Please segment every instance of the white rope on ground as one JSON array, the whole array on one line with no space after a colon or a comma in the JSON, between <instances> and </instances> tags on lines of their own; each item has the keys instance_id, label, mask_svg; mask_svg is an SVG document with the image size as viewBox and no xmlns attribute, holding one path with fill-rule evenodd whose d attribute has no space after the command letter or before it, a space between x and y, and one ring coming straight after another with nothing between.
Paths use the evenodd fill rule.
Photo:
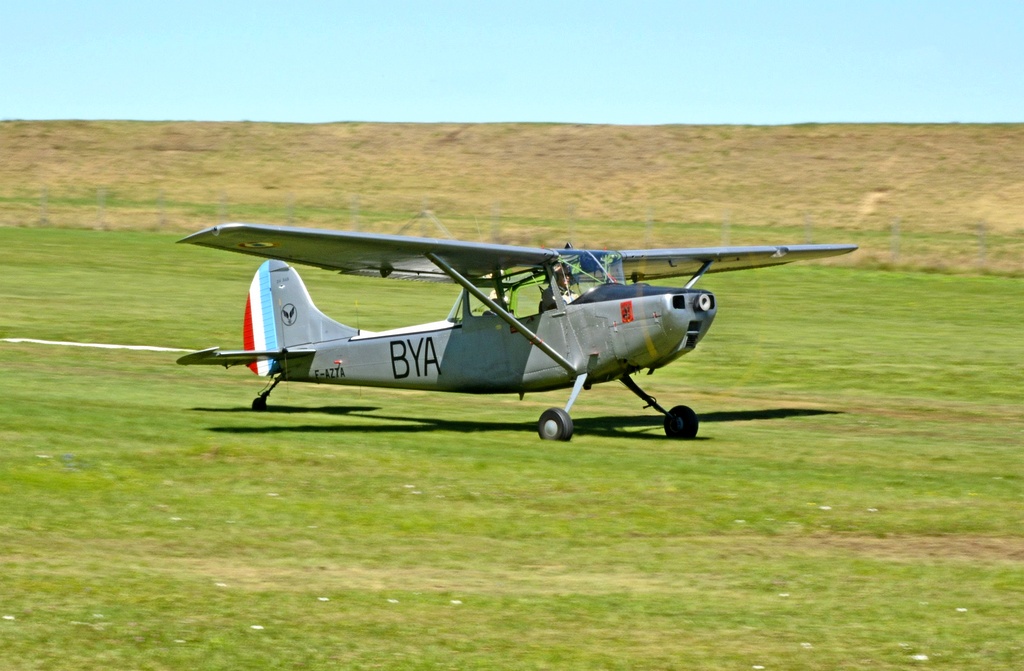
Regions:
<instances>
[{"instance_id":1,"label":"white rope on ground","mask_svg":"<svg viewBox=\"0 0 1024 671\"><path fill-rule=\"evenodd\" d=\"M190 352L194 350L141 345L128 345L93 343L84 343L65 341L52 341L23 338L3 338L2 341L12 343L25 343L49 345L80 347L86 347L108 349L123 349L141 351L172 352Z\"/></svg>"}]
</instances>

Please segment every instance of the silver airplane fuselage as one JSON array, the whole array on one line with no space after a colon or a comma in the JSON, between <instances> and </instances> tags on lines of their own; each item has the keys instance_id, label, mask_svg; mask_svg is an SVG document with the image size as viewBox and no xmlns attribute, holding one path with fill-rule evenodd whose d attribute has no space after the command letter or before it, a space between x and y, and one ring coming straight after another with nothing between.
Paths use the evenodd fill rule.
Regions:
<instances>
[{"instance_id":1,"label":"silver airplane fuselage","mask_svg":"<svg viewBox=\"0 0 1024 671\"><path fill-rule=\"evenodd\" d=\"M280 362L282 380L471 393L521 393L571 387L575 377L495 314L474 315L467 309L447 320L382 332L362 332L326 341L306 342L289 334L289 326L284 325L284 338L291 348L315 347L315 355ZM626 295L594 301L584 300L522 319L522 324L571 363L576 372L586 373L590 384L612 380L637 370L658 368L693 350L709 329L717 311L711 293L692 289L657 289L643 285L652 295ZM621 294L642 294L636 285L622 288Z\"/></svg>"}]
</instances>

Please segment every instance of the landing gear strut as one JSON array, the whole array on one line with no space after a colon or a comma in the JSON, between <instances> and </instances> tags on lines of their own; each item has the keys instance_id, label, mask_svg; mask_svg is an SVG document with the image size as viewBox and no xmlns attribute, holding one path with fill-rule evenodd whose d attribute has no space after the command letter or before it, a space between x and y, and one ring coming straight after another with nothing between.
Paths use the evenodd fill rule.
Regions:
<instances>
[{"instance_id":1,"label":"landing gear strut","mask_svg":"<svg viewBox=\"0 0 1024 671\"><path fill-rule=\"evenodd\" d=\"M564 409L555 407L543 412L538 422L538 433L541 439L548 440L569 441L573 435L574 426L569 411L582 389L589 388L586 384L587 372L577 376L569 399Z\"/></svg>"},{"instance_id":2,"label":"landing gear strut","mask_svg":"<svg viewBox=\"0 0 1024 671\"><path fill-rule=\"evenodd\" d=\"M645 407L652 407L664 415L664 429L667 437L692 439L697 435L699 423L696 413L686 405L679 405L667 410L657 403L656 399L645 392L634 382L628 374L621 378L622 383L635 394L647 403Z\"/></svg>"},{"instance_id":3,"label":"landing gear strut","mask_svg":"<svg viewBox=\"0 0 1024 671\"><path fill-rule=\"evenodd\" d=\"M253 411L261 412L267 410L267 399L273 390L282 379L284 377L280 375L274 379L273 383L269 385L269 387L254 399L251 406Z\"/></svg>"}]
</instances>

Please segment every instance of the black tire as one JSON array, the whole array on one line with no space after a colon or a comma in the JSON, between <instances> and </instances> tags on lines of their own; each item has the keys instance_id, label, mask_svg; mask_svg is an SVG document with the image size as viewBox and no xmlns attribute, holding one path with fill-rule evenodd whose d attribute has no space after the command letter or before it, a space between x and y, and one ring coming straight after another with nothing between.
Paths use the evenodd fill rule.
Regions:
<instances>
[{"instance_id":1,"label":"black tire","mask_svg":"<svg viewBox=\"0 0 1024 671\"><path fill-rule=\"evenodd\" d=\"M665 417L664 424L665 432L668 437L690 439L696 437L699 426L699 421L695 412L687 406L681 405L673 407Z\"/></svg>"},{"instance_id":2,"label":"black tire","mask_svg":"<svg viewBox=\"0 0 1024 671\"><path fill-rule=\"evenodd\" d=\"M266 411L267 407L267 399L263 396L257 396L253 401L251 406L253 411L261 412Z\"/></svg>"},{"instance_id":3,"label":"black tire","mask_svg":"<svg viewBox=\"0 0 1024 671\"><path fill-rule=\"evenodd\" d=\"M541 439L550 440L568 441L572 438L573 432L573 423L571 418L567 412L560 408L550 408L543 413L540 418L538 424L538 433Z\"/></svg>"}]
</instances>

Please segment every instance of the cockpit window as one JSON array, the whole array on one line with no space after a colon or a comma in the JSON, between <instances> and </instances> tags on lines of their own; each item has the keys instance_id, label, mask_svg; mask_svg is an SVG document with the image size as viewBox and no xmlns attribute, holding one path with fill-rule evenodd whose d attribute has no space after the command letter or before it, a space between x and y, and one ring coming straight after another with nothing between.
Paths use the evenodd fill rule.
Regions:
<instances>
[{"instance_id":1,"label":"cockpit window","mask_svg":"<svg viewBox=\"0 0 1024 671\"><path fill-rule=\"evenodd\" d=\"M550 285L546 267L531 267L497 275L490 275L474 282L494 301L520 318L538 314L545 300L545 292L550 293ZM560 250L555 273L557 277L561 277L569 286L560 287L563 294L578 298L595 287L607 284L624 284L621 254L614 251L567 250ZM485 315L490 312L487 307L464 290L449 315L448 320L460 324L464 319Z\"/></svg>"},{"instance_id":2,"label":"cockpit window","mask_svg":"<svg viewBox=\"0 0 1024 671\"><path fill-rule=\"evenodd\" d=\"M541 291L546 281L545 269L541 267L532 267L497 276L487 275L474 283L502 308L511 311L517 318L536 314ZM463 290L448 316L448 322L461 323L466 319L492 314L490 309L467 291Z\"/></svg>"}]
</instances>

